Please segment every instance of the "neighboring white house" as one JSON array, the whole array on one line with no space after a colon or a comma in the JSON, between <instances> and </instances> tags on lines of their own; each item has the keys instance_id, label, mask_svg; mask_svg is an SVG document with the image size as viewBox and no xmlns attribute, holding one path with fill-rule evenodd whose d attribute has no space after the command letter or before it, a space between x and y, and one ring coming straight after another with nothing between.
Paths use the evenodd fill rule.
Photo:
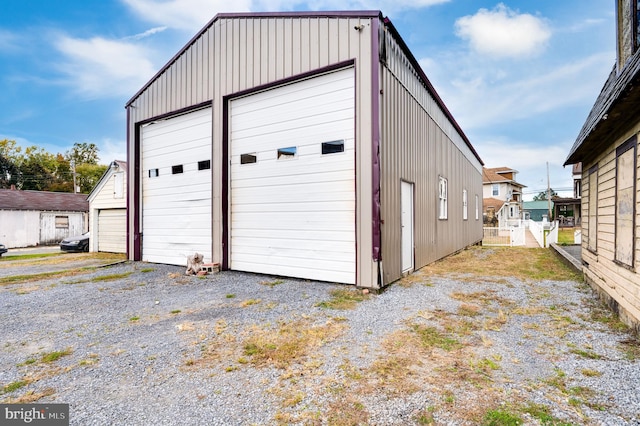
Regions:
<instances>
[{"instance_id":1,"label":"neighboring white house","mask_svg":"<svg viewBox=\"0 0 640 426\"><path fill-rule=\"evenodd\" d=\"M126 202L127 162L117 160L112 162L88 197L89 204L90 252L103 252L126 253Z\"/></svg>"},{"instance_id":2,"label":"neighboring white house","mask_svg":"<svg viewBox=\"0 0 640 426\"><path fill-rule=\"evenodd\" d=\"M87 217L88 213L88 203L85 194L36 191L25 191L13 189L0 189L0 242L10 248L15 248L42 245L55 245L65 238L86 232L88 225Z\"/></svg>"},{"instance_id":3,"label":"neighboring white house","mask_svg":"<svg viewBox=\"0 0 640 426\"><path fill-rule=\"evenodd\" d=\"M495 218L499 220L502 227L504 225L503 221L510 220L522 219L522 189L526 186L517 182L516 179L517 171L508 167L489 168L483 167L483 201L485 221Z\"/></svg>"}]
</instances>

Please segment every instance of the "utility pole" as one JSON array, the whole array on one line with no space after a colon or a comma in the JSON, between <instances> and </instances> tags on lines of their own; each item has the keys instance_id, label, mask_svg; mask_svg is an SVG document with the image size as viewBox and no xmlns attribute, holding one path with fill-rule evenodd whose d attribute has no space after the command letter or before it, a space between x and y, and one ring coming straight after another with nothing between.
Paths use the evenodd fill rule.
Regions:
<instances>
[{"instance_id":1,"label":"utility pole","mask_svg":"<svg viewBox=\"0 0 640 426\"><path fill-rule=\"evenodd\" d=\"M550 163L546 162L547 170L547 191L548 211L548 219L550 223L551 221L552 214L551 209L551 192L550 188L549 169L549 164Z\"/></svg>"},{"instance_id":2,"label":"utility pole","mask_svg":"<svg viewBox=\"0 0 640 426\"><path fill-rule=\"evenodd\" d=\"M76 176L75 161L73 160L72 159L71 163L73 179L73 193L75 194L77 191L76 180Z\"/></svg>"}]
</instances>

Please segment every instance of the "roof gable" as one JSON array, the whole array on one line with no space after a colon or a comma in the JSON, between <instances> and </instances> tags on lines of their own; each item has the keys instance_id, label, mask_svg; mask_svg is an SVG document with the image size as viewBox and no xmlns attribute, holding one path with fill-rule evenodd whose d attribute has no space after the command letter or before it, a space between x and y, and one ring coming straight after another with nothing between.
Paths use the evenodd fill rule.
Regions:
<instances>
[{"instance_id":1,"label":"roof gable","mask_svg":"<svg viewBox=\"0 0 640 426\"><path fill-rule=\"evenodd\" d=\"M26 210L49 211L69 211L88 212L89 206L86 194L80 194L56 192L34 191L27 191L7 189L0 189L0 210Z\"/></svg>"}]
</instances>

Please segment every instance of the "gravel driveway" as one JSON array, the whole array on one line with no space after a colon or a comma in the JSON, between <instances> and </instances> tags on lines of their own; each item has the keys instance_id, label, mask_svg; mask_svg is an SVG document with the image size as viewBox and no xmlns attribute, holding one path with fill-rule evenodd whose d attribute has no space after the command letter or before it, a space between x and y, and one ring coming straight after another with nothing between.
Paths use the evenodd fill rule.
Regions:
<instances>
[{"instance_id":1,"label":"gravel driveway","mask_svg":"<svg viewBox=\"0 0 640 426\"><path fill-rule=\"evenodd\" d=\"M338 304L361 294L345 286L227 271L202 278L183 276L185 268L141 263L123 263L66 277L0 285L0 318L2 342L0 353L0 401L5 402L42 402L69 403L71 425L122 425L419 424L508 424L510 418L529 424L640 425L640 352L637 341L595 303L587 286L576 281L497 279L469 274L434 274L421 271L378 295L369 295L349 309ZM0 262L1 277L13 274L10 267ZM477 247L477 257L493 253Z\"/></svg>"}]
</instances>

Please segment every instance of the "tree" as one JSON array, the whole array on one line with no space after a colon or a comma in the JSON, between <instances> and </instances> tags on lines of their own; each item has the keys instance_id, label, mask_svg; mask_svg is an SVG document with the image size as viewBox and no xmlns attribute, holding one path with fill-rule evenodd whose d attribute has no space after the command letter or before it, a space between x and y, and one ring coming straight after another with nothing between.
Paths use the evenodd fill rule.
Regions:
<instances>
[{"instance_id":1,"label":"tree","mask_svg":"<svg viewBox=\"0 0 640 426\"><path fill-rule=\"evenodd\" d=\"M0 154L0 189L7 189L11 188L11 185L17 185L21 174L19 170L11 160Z\"/></svg>"},{"instance_id":2,"label":"tree","mask_svg":"<svg viewBox=\"0 0 640 426\"><path fill-rule=\"evenodd\" d=\"M71 150L70 150L65 153L65 158L71 163L75 163L75 165L84 164L88 164L97 165L99 159L98 154L99 148L93 143L87 143L85 142L81 143L75 142Z\"/></svg>"},{"instance_id":3,"label":"tree","mask_svg":"<svg viewBox=\"0 0 640 426\"><path fill-rule=\"evenodd\" d=\"M80 188L81 193L90 193L109 166L104 165L92 164L79 164L81 165L76 166L77 180L76 178L77 184Z\"/></svg>"},{"instance_id":4,"label":"tree","mask_svg":"<svg viewBox=\"0 0 640 426\"><path fill-rule=\"evenodd\" d=\"M547 191L541 191L539 194L533 197L533 201L546 201L547 199ZM557 192L552 189L549 190L552 199L558 196Z\"/></svg>"}]
</instances>

